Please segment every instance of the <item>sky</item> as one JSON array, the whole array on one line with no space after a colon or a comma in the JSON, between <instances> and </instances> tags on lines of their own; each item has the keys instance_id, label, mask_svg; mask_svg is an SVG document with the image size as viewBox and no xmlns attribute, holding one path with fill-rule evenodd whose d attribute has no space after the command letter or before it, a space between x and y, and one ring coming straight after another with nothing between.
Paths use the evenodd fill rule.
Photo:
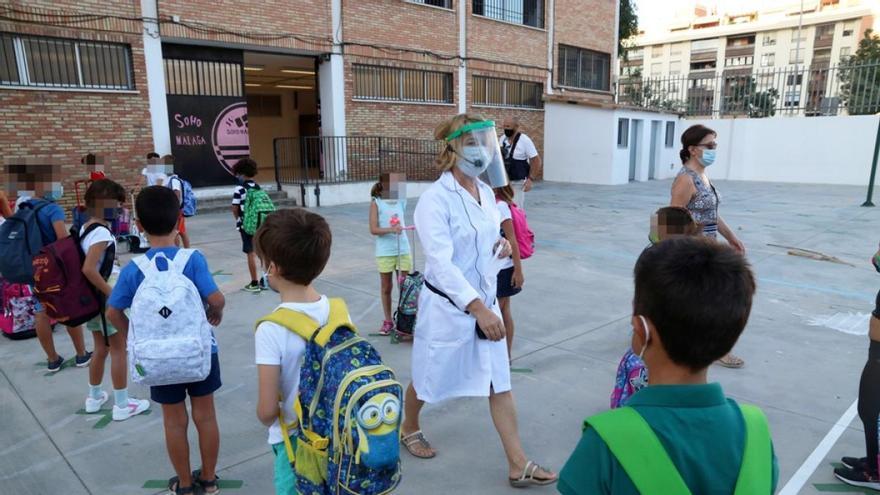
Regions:
<instances>
[{"instance_id":1,"label":"sky","mask_svg":"<svg viewBox=\"0 0 880 495\"><path fill-rule=\"evenodd\" d=\"M677 11L692 9L697 0L636 0L638 12L640 29L651 30L651 28L664 25L673 17ZM739 10L754 8L759 6L764 7L772 6L776 4L791 4L794 0L700 0L701 4L711 7L717 5L719 11L734 9Z\"/></svg>"}]
</instances>

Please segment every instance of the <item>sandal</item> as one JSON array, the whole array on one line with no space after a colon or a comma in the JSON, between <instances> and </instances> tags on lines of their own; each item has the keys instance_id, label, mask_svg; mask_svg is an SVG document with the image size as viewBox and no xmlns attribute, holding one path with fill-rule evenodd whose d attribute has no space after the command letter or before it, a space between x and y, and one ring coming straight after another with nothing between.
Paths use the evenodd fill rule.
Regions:
<instances>
[{"instance_id":1,"label":"sandal","mask_svg":"<svg viewBox=\"0 0 880 495\"><path fill-rule=\"evenodd\" d=\"M738 369L743 368L745 364L744 360L730 353L729 353L723 357L716 362L723 367L734 369Z\"/></svg>"},{"instance_id":2,"label":"sandal","mask_svg":"<svg viewBox=\"0 0 880 495\"><path fill-rule=\"evenodd\" d=\"M203 480L201 477L201 468L192 472L193 484L200 486L203 493L207 495L215 495L220 493L220 489L218 485L219 476L215 475L214 480L210 481ZM214 489L212 491L208 489Z\"/></svg>"},{"instance_id":3,"label":"sandal","mask_svg":"<svg viewBox=\"0 0 880 495\"><path fill-rule=\"evenodd\" d=\"M427 459L434 458L436 454L427 440L421 430L420 430L405 436L401 436L401 442L407 451L416 458ZM421 455L412 449L416 444L424 450L432 451L432 453L427 455Z\"/></svg>"},{"instance_id":4,"label":"sandal","mask_svg":"<svg viewBox=\"0 0 880 495\"><path fill-rule=\"evenodd\" d=\"M180 487L179 477L175 476L170 478L168 482L168 489L170 495L190 495L194 494L194 486L184 487Z\"/></svg>"},{"instance_id":5,"label":"sandal","mask_svg":"<svg viewBox=\"0 0 880 495\"><path fill-rule=\"evenodd\" d=\"M515 488L526 488L532 486L545 486L553 484L558 481L558 477L552 478L541 478L534 476L538 469L549 473L550 471L531 461L528 461L521 475L518 479L509 478L510 485Z\"/></svg>"}]
</instances>

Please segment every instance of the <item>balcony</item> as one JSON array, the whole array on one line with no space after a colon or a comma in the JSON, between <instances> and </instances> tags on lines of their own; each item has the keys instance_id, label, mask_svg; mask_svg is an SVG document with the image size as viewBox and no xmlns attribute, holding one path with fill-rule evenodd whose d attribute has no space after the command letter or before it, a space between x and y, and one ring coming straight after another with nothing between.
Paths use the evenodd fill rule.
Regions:
<instances>
[{"instance_id":1,"label":"balcony","mask_svg":"<svg viewBox=\"0 0 880 495\"><path fill-rule=\"evenodd\" d=\"M832 48L834 38L832 33L832 35L828 36L817 37L814 42L814 49L828 48Z\"/></svg>"},{"instance_id":2,"label":"balcony","mask_svg":"<svg viewBox=\"0 0 880 495\"><path fill-rule=\"evenodd\" d=\"M728 46L725 52L726 57L752 56L755 51L755 44L732 46Z\"/></svg>"},{"instance_id":3,"label":"balcony","mask_svg":"<svg viewBox=\"0 0 880 495\"><path fill-rule=\"evenodd\" d=\"M715 61L717 58L717 49L711 49L699 51L691 51L691 62L700 62Z\"/></svg>"}]
</instances>

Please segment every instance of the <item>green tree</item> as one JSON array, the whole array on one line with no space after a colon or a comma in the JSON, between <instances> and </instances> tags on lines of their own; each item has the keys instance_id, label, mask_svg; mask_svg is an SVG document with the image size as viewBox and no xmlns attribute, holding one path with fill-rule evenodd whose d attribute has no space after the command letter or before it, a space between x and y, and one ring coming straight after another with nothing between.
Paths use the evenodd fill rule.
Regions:
<instances>
[{"instance_id":1,"label":"green tree","mask_svg":"<svg viewBox=\"0 0 880 495\"><path fill-rule=\"evenodd\" d=\"M626 59L626 55L630 40L638 34L638 18L634 0L619 0L620 6L620 16L618 30L618 53Z\"/></svg>"},{"instance_id":2,"label":"green tree","mask_svg":"<svg viewBox=\"0 0 880 495\"><path fill-rule=\"evenodd\" d=\"M776 112L776 104L780 93L774 88L763 91L757 91L757 83L754 76L738 76L728 78L722 97L723 104L722 113L729 115L747 115L751 118L761 118L774 116Z\"/></svg>"},{"instance_id":3,"label":"green tree","mask_svg":"<svg viewBox=\"0 0 880 495\"><path fill-rule=\"evenodd\" d=\"M880 78L877 77L877 73L880 68L880 36L875 34L870 29L865 32L865 37L860 41L859 46L855 54L840 63L839 77L841 84L840 95L850 115L860 115L875 114L880 112Z\"/></svg>"}]
</instances>

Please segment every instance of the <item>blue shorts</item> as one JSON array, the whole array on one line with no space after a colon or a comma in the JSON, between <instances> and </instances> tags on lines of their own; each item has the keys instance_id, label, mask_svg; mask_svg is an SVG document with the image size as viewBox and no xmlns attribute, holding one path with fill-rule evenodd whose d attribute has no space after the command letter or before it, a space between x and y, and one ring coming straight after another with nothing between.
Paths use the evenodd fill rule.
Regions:
<instances>
[{"instance_id":1,"label":"blue shorts","mask_svg":"<svg viewBox=\"0 0 880 495\"><path fill-rule=\"evenodd\" d=\"M150 387L150 396L153 401L162 404L175 404L185 401L187 394L191 397L198 397L210 395L220 388L222 384L221 381L218 354L214 352L211 357L211 368L209 374L206 379L199 382L180 384L157 386Z\"/></svg>"}]
</instances>

